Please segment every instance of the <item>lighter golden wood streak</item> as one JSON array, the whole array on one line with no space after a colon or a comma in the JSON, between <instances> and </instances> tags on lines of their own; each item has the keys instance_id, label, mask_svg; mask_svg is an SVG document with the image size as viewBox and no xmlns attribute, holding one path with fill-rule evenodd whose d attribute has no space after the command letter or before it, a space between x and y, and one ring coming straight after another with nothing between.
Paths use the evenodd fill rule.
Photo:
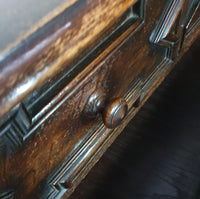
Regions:
<instances>
[{"instance_id":1,"label":"lighter golden wood streak","mask_svg":"<svg viewBox=\"0 0 200 199\"><path fill-rule=\"evenodd\" d=\"M28 30L25 34L18 37L15 41L8 44L2 51L0 50L0 59L1 61L1 56L11 49L19 44L26 38L28 37L42 27L54 18L60 14L66 9L71 6L76 2L79 0L65 0L65 2L60 5L50 12L45 16L43 17Z\"/></svg>"}]
</instances>

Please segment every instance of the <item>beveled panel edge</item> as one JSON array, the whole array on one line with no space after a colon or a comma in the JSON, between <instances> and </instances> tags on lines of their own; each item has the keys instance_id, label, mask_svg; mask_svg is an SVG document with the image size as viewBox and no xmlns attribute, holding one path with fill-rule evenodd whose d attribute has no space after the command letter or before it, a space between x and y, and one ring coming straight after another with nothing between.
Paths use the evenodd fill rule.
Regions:
<instances>
[{"instance_id":1,"label":"beveled panel edge","mask_svg":"<svg viewBox=\"0 0 200 199\"><path fill-rule=\"evenodd\" d=\"M197 2L195 6L195 2L193 6L192 4L191 12L189 14L189 19L187 19L185 27L186 31L186 37L188 37L191 33L192 32L198 29L198 28L200 21L200 2L198 2L198 4Z\"/></svg>"},{"instance_id":2,"label":"beveled panel edge","mask_svg":"<svg viewBox=\"0 0 200 199\"><path fill-rule=\"evenodd\" d=\"M199 26L200 28L200 17L196 16L198 17L191 27L191 20L192 22L195 17L195 15L199 15L198 10L200 10L200 3L196 3L195 0L191 1L192 2L181 0L176 0L174 1L169 1L166 6L165 9L162 14L156 27L152 33L149 40L153 44L161 47L165 47L167 50L167 58L171 60L172 61L176 61L183 48L187 47L187 49L190 45L200 33ZM175 31L172 31L174 27Z\"/></svg>"},{"instance_id":3,"label":"beveled panel edge","mask_svg":"<svg viewBox=\"0 0 200 199\"><path fill-rule=\"evenodd\" d=\"M194 42L196 38L200 36L200 3L199 1L191 14L190 12L190 17L185 23L185 32L186 32L184 40L184 47L189 48L191 44L192 43Z\"/></svg>"},{"instance_id":4,"label":"beveled panel edge","mask_svg":"<svg viewBox=\"0 0 200 199\"><path fill-rule=\"evenodd\" d=\"M180 53L185 47L184 43L185 39L188 35L187 27L194 15L195 9L195 1L190 2L182 0L176 0L174 1L169 1L166 6L165 9L162 14L156 27L152 33L150 37L150 42L155 45L162 47L168 48L167 51L168 49L167 57L173 61L177 61L176 60ZM193 28L193 31L194 30L198 31L197 28ZM193 37L194 41L195 37Z\"/></svg>"},{"instance_id":5,"label":"beveled panel edge","mask_svg":"<svg viewBox=\"0 0 200 199\"><path fill-rule=\"evenodd\" d=\"M168 1L168 2L158 22L156 27L152 33L150 37L150 42L155 43L159 43L167 37L167 34L168 36L170 32L172 27L174 24L180 12L183 5L183 0L175 0L173 1Z\"/></svg>"}]
</instances>

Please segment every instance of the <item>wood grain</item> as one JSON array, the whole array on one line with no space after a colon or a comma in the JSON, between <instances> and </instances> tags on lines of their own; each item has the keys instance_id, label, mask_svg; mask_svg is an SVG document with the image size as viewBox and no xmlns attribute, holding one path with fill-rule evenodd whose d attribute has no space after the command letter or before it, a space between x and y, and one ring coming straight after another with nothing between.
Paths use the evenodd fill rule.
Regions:
<instances>
[{"instance_id":1,"label":"wood grain","mask_svg":"<svg viewBox=\"0 0 200 199\"><path fill-rule=\"evenodd\" d=\"M1 93L0 114L3 118L0 123L0 191L5 195L13 191L16 198L43 198L68 197L110 145L135 115L173 67L176 59L179 59L187 49L183 47L175 60L172 56L177 43L166 37L166 43L160 45L152 42L150 38L167 5L167 0L157 1L153 0L139 1L104 1L78 1L61 14L51 21L23 44L22 47L17 48L3 59L0 63L0 85ZM128 104L128 115L119 127L113 130L108 129L103 125L100 117L92 119L87 117L84 110L90 95L100 88L104 89L107 100L121 97L125 98ZM180 24L173 20L169 27L180 28ZM197 34L191 36L194 40ZM14 107L8 114L4 114Z\"/></svg>"},{"instance_id":2,"label":"wood grain","mask_svg":"<svg viewBox=\"0 0 200 199\"><path fill-rule=\"evenodd\" d=\"M0 85L4 85L0 90L0 117L7 112L34 90L54 75L76 55L89 45L92 41L95 46L95 40L107 27L112 25L128 8L136 2L136 0L131 0L121 1L123 0L111 1L106 0L100 1L88 1L78 1L65 11L34 34L25 40L8 54L2 55L0 62Z\"/></svg>"},{"instance_id":3,"label":"wood grain","mask_svg":"<svg viewBox=\"0 0 200 199\"><path fill-rule=\"evenodd\" d=\"M1 54L4 53L21 42L24 39L29 36L34 32L54 18L64 10L71 5L75 3L76 0L69 0L71 1L61 0L58 1L54 0L47 1L31 0L25 0L27 1L21 0L20 2L16 0L9 0L7 1L0 1L0 22L1 26L0 33L0 50Z\"/></svg>"}]
</instances>

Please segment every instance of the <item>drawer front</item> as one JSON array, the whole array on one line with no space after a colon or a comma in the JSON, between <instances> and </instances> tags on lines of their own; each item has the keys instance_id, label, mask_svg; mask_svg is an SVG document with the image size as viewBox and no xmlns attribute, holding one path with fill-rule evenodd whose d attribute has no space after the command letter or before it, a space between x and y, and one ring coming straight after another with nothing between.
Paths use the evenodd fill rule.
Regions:
<instances>
[{"instance_id":1,"label":"drawer front","mask_svg":"<svg viewBox=\"0 0 200 199\"><path fill-rule=\"evenodd\" d=\"M7 190L8 194L14 195L18 198L54 198L63 196L69 196L81 180L100 157L99 152L103 153L121 131L131 117L135 114L168 72L177 54L176 47L176 43L166 37L160 37L158 31L163 20L166 25L161 29L171 37L172 28L177 18L175 10L182 6L182 2L177 1L177 5L169 4L167 0L156 1L152 0L141 0L128 10L120 23L109 35L83 58L74 64L75 71L69 72L64 70L59 73L43 86L34 92L21 103L14 108L11 116L8 115L1 125L1 141L2 149L0 153L0 177L2 190ZM124 120L121 125L113 130L105 127L100 114L93 118L90 117L86 111L89 97L97 90L102 89L107 102L120 97L126 100L128 107L128 115ZM175 8L171 10L172 14L171 23L167 25L166 16L166 11L170 5Z\"/></svg>"},{"instance_id":2,"label":"drawer front","mask_svg":"<svg viewBox=\"0 0 200 199\"><path fill-rule=\"evenodd\" d=\"M121 27L117 36L111 34L111 41L114 41L95 59L91 59L97 51L93 52L89 62L85 69L80 72L68 83L67 82L62 90L57 91L60 79L68 81L67 77L56 77L54 83L50 83L49 87L45 85L26 99L23 103L16 107L12 117L2 125L2 131L1 141L2 145L6 143L4 152L1 153L0 170L1 168L0 177L2 180L2 190L14 189L15 193L18 198L26 198L27 194L31 193L38 183L51 174L53 168L57 171L57 165L59 165L64 161L69 162L81 148L84 143L93 135L95 130L102 120L100 115L95 118L89 118L85 112L85 107L91 94L99 88L103 89L107 99L118 97L122 97L126 94L131 83L139 90L142 82L140 75L142 68L138 68L134 66L134 59L132 59L133 51L133 43L135 39L135 34L142 28L143 19L138 17L138 19L133 18L133 22L129 22L125 27ZM58 93L56 95L52 95L52 92ZM33 198L39 198L39 196L33 196ZM54 96L51 100L49 96ZM35 193L41 193L41 190ZM6 164L6 172L4 166ZM79 64L84 66L84 63ZM125 65L122 64L126 61Z\"/></svg>"}]
</instances>

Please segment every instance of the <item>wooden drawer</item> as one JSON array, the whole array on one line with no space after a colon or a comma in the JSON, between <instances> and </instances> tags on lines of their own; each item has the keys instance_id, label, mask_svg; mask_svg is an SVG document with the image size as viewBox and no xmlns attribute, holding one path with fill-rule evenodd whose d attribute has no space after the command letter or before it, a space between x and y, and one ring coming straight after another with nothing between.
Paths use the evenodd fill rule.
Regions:
<instances>
[{"instance_id":1,"label":"wooden drawer","mask_svg":"<svg viewBox=\"0 0 200 199\"><path fill-rule=\"evenodd\" d=\"M36 82L31 83L31 88L26 89L27 84L14 82L8 91L3 90L4 94L0 105L2 117L0 124L1 149L0 154L0 168L1 190L5 196L9 195L18 198L53 198L68 197L79 183L118 135L172 68L172 64L176 59L180 48L177 48L177 40L171 40L173 33L173 25L179 27L179 23L175 23L178 18L175 11L182 6L181 1L176 1L177 4L170 3L166 0L159 1L149 0L132 1L118 2L126 7L113 24L104 26L105 30L95 37L82 48L77 39L77 49L81 48L80 52L76 52L70 59L65 59L64 55L68 56L69 49L73 50L75 44L69 40L67 33L58 34L56 39L45 47L43 51L36 53L34 63L30 60L17 67L22 67L23 71L34 76ZM100 113L95 117L88 116L88 101L94 92L98 92L100 88L106 101L103 110L111 100L122 98L128 103L128 112L120 126L113 129L105 127ZM93 7L86 8L81 4L70 9L69 14L79 12L75 9L83 9L83 15L91 11ZM21 49L1 63L10 64L25 49ZM59 55L55 47L56 43L62 39L65 45ZM18 98L13 98L13 90L25 89ZM39 66L36 70L32 71L27 67L26 63ZM168 24L167 11L169 7L173 7L171 17ZM44 73L46 64L48 74L44 77L40 75ZM73 23L80 19L78 18L70 18ZM5 103L9 96L12 97L10 103ZM160 28L166 34L160 36ZM4 82L8 83L5 78L0 80ZM57 18L51 23L55 25ZM65 11L61 17L65 16ZM47 25L45 30L49 30Z\"/></svg>"},{"instance_id":2,"label":"wooden drawer","mask_svg":"<svg viewBox=\"0 0 200 199\"><path fill-rule=\"evenodd\" d=\"M27 97L21 104L17 105L5 120L3 120L1 141L2 145L6 142L5 149L5 153L1 153L1 169L3 169L3 164L6 164L6 172L2 170L1 175L3 189L11 188L17 184L16 196L20 198L26 197L36 185L51 173L54 168L56 172L53 172L53 178L48 181L53 181L52 186L57 187L64 185L64 188L73 185L73 181L80 172L84 164L89 161L102 142L96 138L89 146L84 146L98 131L101 136L106 129L102 122L101 117L93 118L88 117L84 109L91 94L99 88L103 89L107 99L119 97L127 98L130 107L136 100L141 92L142 78L141 74L142 68L134 66L133 49L135 34L141 27L143 20L138 17L137 19L128 19L126 24L114 33L94 51L89 54L77 67L82 66L86 63L85 69L76 74L68 83L66 77L67 73L58 74L58 75ZM105 50L102 51L97 58L92 59L102 46L106 46ZM60 165L64 162L67 171L63 171ZM51 186L44 189L51 194ZM7 187L8 180L12 178L12 183ZM60 179L62 175L67 176L65 180ZM108 47L107 43L109 40L113 41ZM23 195L20 195L20 190L24 190ZM94 150L89 154L90 150Z\"/></svg>"}]
</instances>

